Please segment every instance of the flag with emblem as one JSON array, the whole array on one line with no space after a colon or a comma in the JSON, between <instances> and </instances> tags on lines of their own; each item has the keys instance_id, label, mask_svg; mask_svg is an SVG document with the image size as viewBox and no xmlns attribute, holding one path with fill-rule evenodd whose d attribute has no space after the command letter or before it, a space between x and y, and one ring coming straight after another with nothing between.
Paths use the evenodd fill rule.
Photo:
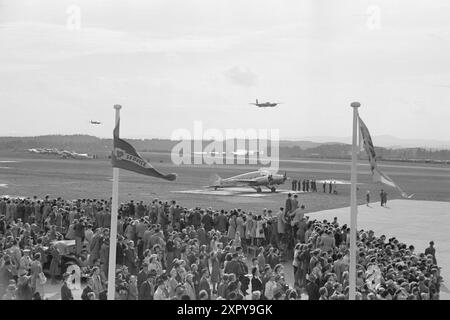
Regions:
<instances>
[{"instance_id":1,"label":"flag with emblem","mask_svg":"<svg viewBox=\"0 0 450 320\"><path fill-rule=\"evenodd\" d=\"M373 179L376 182L380 182L395 188L401 193L402 197L406 198L410 198L414 195L408 195L387 175L380 170L377 166L376 159L376 155L374 147L369 131L367 127L360 117L358 116L360 132L360 144L362 143L363 147L367 154Z\"/></svg>"},{"instance_id":2,"label":"flag with emblem","mask_svg":"<svg viewBox=\"0 0 450 320\"><path fill-rule=\"evenodd\" d=\"M114 149L112 153L112 167L123 169L137 173L145 175L159 178L171 181L175 180L177 176L174 173L164 174L156 170L149 162L144 159L138 153L133 146L124 140L119 138L118 132L120 121L119 120L114 130L113 136L114 140L113 145L114 145Z\"/></svg>"}]
</instances>

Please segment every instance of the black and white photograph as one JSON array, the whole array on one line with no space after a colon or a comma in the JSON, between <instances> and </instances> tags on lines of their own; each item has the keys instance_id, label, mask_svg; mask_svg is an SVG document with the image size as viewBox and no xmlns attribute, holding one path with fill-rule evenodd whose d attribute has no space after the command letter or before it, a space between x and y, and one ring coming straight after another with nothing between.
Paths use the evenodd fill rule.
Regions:
<instances>
[{"instance_id":1,"label":"black and white photograph","mask_svg":"<svg viewBox=\"0 0 450 320\"><path fill-rule=\"evenodd\" d=\"M149 305L163 304L154 300L180 300L158 311L173 315L201 318L256 315L267 319L282 311L275 300L377 300L450 300L450 29L450 1L443 0L0 0L0 300L7 310L9 300L150 300ZM301 302L288 301L290 310Z\"/></svg>"}]
</instances>

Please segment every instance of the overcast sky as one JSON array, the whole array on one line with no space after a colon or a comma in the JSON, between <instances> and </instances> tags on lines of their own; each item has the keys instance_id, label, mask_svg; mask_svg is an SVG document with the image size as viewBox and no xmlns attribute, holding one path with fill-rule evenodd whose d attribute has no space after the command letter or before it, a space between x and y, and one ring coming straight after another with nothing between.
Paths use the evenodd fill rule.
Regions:
<instances>
[{"instance_id":1,"label":"overcast sky","mask_svg":"<svg viewBox=\"0 0 450 320\"><path fill-rule=\"evenodd\" d=\"M84 133L104 137L112 136L115 103L122 104L121 136L131 138L170 137L174 130L180 128L193 129L194 120L202 120L205 128L279 129L281 138L298 138L308 136L351 136L352 111L349 104L356 100L361 102L360 114L374 136L387 134L410 139L424 138L450 141L450 2L446 0L388 0L384 1L348 0L227 0L70 0L0 0L0 80L1 116L0 135L27 135ZM250 104L257 98L261 101L275 101L284 102L276 109L259 109ZM90 120L103 121L103 126L89 125Z\"/></svg>"}]
</instances>

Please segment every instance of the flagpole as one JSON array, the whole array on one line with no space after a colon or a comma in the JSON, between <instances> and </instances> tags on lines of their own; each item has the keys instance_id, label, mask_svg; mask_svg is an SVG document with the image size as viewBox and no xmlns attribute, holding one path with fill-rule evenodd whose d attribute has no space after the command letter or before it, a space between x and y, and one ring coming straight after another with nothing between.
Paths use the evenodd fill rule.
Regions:
<instances>
[{"instance_id":1,"label":"flagpole","mask_svg":"<svg viewBox=\"0 0 450 320\"><path fill-rule=\"evenodd\" d=\"M352 147L351 181L351 203L350 226L350 257L349 280L349 300L355 300L356 294L356 264L357 260L356 253L356 245L357 223L357 195L356 191L357 177L357 139L358 117L358 109L360 106L360 102L354 102L350 104L353 109L353 124Z\"/></svg>"},{"instance_id":2,"label":"flagpole","mask_svg":"<svg viewBox=\"0 0 450 320\"><path fill-rule=\"evenodd\" d=\"M118 208L119 181L119 168L113 168L113 183L112 194L111 215L109 255L108 279L108 283L107 300L115 300L115 284L116 262L117 230ZM114 105L115 113L115 127L117 127L117 134L119 134L119 128L118 126L120 117L120 113L121 105Z\"/></svg>"}]
</instances>

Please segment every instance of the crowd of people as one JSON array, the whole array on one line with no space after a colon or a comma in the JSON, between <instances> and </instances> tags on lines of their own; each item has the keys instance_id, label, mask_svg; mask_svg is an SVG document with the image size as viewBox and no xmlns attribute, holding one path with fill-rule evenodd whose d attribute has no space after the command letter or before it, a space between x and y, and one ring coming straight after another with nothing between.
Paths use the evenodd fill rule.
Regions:
<instances>
[{"instance_id":1,"label":"crowd of people","mask_svg":"<svg viewBox=\"0 0 450 320\"><path fill-rule=\"evenodd\" d=\"M349 297L349 229L347 225L340 225L336 217L331 221L314 219L304 214L305 207L299 203L298 196L289 194L284 205L275 212L265 209L260 212L252 212L239 209L217 210L210 208L186 208L174 201L154 200L150 203L129 201L120 205L118 213L116 259L116 300L167 300L171 299L190 300L256 300L299 299L322 300L332 299L343 300ZM85 199L70 200L44 198L0 198L0 297L4 300L39 300L45 297L45 286L61 283L60 291L62 300L73 300L73 272L67 272L67 257L81 269L82 300L106 299L109 255L109 234L111 223L111 200ZM357 300L399 300L404 299L421 300L438 299L442 280L435 256L434 242L422 253L394 238L386 239L385 235L377 236L370 230L357 230ZM72 253L63 253L57 243L65 240L74 242Z\"/></svg>"},{"instance_id":2,"label":"crowd of people","mask_svg":"<svg viewBox=\"0 0 450 320\"><path fill-rule=\"evenodd\" d=\"M323 193L330 193L337 194L336 184L336 180L328 180L330 181L325 180L321 181L318 182L316 179L312 178L307 178L303 179L299 178L293 178L291 183L292 187L291 186L292 191L297 192L318 192L318 183L322 183L321 184Z\"/></svg>"}]
</instances>

